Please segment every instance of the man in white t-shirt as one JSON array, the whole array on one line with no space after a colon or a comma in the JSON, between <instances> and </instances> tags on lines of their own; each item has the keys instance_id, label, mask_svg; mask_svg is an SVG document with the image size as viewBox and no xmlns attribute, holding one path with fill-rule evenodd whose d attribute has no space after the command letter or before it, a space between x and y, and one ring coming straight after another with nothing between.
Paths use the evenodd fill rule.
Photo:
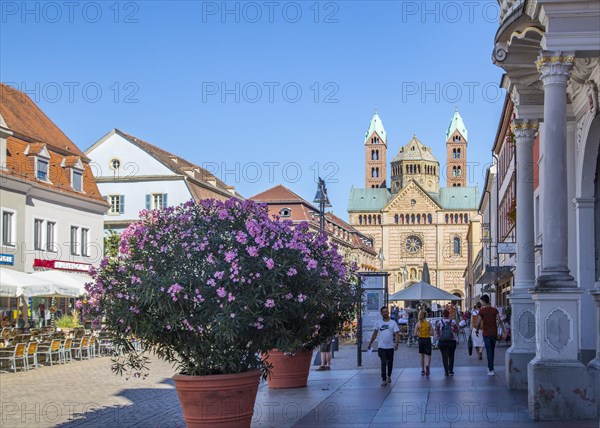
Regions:
<instances>
[{"instance_id":1,"label":"man in white t-shirt","mask_svg":"<svg viewBox=\"0 0 600 428\"><path fill-rule=\"evenodd\" d=\"M373 334L368 346L370 350L374 341L379 335L378 355L381 361L381 368L382 386L384 386L391 383L391 376L393 365L394 351L398 349L399 335L399 330L398 325L395 320L390 320L389 311L387 307L383 307L379 310L382 316L382 320L378 320L375 324Z\"/></svg>"}]
</instances>

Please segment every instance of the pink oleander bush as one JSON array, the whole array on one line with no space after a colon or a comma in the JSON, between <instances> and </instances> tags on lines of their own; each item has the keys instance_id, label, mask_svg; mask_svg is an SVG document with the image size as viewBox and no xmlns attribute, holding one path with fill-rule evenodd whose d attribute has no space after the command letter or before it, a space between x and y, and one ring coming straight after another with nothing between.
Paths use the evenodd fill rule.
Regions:
<instances>
[{"instance_id":1,"label":"pink oleander bush","mask_svg":"<svg viewBox=\"0 0 600 428\"><path fill-rule=\"evenodd\" d=\"M127 228L121 235L119 256L104 259L97 271L92 272L94 282L87 285L88 296L85 304L78 302L87 314L103 318L107 328L126 352L124 356L112 359L115 372L139 376L147 371L147 358L130 345L132 337L140 339L144 350L154 352L161 358L176 365L180 374L195 375L228 374L266 368L260 354L274 348L287 352L312 348L337 332L343 323L352 319L358 292L355 269L345 262L335 246L328 244L325 237L310 231L307 223L297 224L270 218L266 207L252 202L232 199L225 202L206 200L153 211L142 211L140 220Z\"/></svg>"}]
</instances>

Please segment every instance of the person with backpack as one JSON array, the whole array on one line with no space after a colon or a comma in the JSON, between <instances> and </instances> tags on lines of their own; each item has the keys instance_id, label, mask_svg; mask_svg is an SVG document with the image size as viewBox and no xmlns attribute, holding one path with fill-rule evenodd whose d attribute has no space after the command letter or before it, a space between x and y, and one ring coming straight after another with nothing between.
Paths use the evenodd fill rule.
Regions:
<instances>
[{"instance_id":1,"label":"person with backpack","mask_svg":"<svg viewBox=\"0 0 600 428\"><path fill-rule=\"evenodd\" d=\"M442 314L443 316L442 320L438 321L436 325L436 336L438 340L438 346L441 352L445 372L445 376L453 376L454 359L457 343L458 326L455 320L450 317L450 312L448 309L444 309Z\"/></svg>"},{"instance_id":2,"label":"person with backpack","mask_svg":"<svg viewBox=\"0 0 600 428\"><path fill-rule=\"evenodd\" d=\"M431 336L432 329L431 324L427 321L426 316L427 314L425 310L420 310L418 317L419 321L417 323L414 330L414 336L418 336L418 345L420 357L421 375L429 378L430 372L431 355L432 351Z\"/></svg>"}]
</instances>

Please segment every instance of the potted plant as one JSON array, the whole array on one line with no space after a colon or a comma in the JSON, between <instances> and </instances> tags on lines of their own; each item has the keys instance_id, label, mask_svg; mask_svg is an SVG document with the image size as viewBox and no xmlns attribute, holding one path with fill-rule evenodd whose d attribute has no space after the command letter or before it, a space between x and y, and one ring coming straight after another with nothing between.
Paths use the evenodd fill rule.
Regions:
<instances>
[{"instance_id":1,"label":"potted plant","mask_svg":"<svg viewBox=\"0 0 600 428\"><path fill-rule=\"evenodd\" d=\"M61 331L65 334L69 334L73 330L79 328L83 328L83 325L81 324L79 311L76 308L71 315L64 315L60 317L55 320L55 327Z\"/></svg>"},{"instance_id":2,"label":"potted plant","mask_svg":"<svg viewBox=\"0 0 600 428\"><path fill-rule=\"evenodd\" d=\"M267 375L261 354L275 346L285 349L298 348L295 343L306 341L295 336L286 320L288 309L298 311L292 315L311 324L314 332L318 316L311 305L305 320L301 304L312 301L302 294L304 278L292 273L323 268L326 263L310 259L309 240L318 240L305 226L294 227L291 223L269 218L267 208L248 201L230 200L225 202L206 200L153 211L142 211L140 221L129 226L122 234L118 257L105 258L93 274L94 282L88 285L87 311L93 316L102 316L107 329L115 336L116 345L125 350L124 356L113 357L113 369L118 373L137 376L147 376L147 357L131 344L134 336L143 351L154 352L158 357L176 365L179 374L173 377L188 426L250 426L260 374Z\"/></svg>"}]
</instances>

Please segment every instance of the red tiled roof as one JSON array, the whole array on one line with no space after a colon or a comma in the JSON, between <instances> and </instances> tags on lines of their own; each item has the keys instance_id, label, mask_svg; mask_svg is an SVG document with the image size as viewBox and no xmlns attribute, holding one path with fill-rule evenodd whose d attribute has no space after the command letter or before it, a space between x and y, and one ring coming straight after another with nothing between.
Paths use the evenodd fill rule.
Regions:
<instances>
[{"instance_id":1,"label":"red tiled roof","mask_svg":"<svg viewBox=\"0 0 600 428\"><path fill-rule=\"evenodd\" d=\"M280 184L273 187L265 191L251 197L252 200L259 202L272 202L276 201L281 202L298 202L305 203L312 206L310 203L292 191L288 188Z\"/></svg>"},{"instance_id":2,"label":"red tiled roof","mask_svg":"<svg viewBox=\"0 0 600 428\"><path fill-rule=\"evenodd\" d=\"M7 150L6 165L7 169L2 171L2 174L9 174L34 183L40 186L71 194L78 197L89 198L107 205L99 191L89 164L89 160L81 150L59 129L27 95L5 84L0 83L0 114L6 125L5 130L12 135L7 138ZM76 191L72 188L70 169L60 166L65 158L77 157L81 159L84 165L83 180L83 192ZM45 146L50 156L48 172L48 181L38 180L35 176L34 158ZM24 154L28 148L28 155Z\"/></svg>"},{"instance_id":3,"label":"red tiled roof","mask_svg":"<svg viewBox=\"0 0 600 428\"><path fill-rule=\"evenodd\" d=\"M128 134L116 128L115 132L127 140L136 145L173 171L178 174L184 175L190 184L190 190L196 199L213 198L222 199L227 199L230 197L244 198L237 192L231 193L233 187L228 185L207 170L180 157L134 136ZM193 181L196 180L200 181L213 188L204 188ZM215 194L215 188L217 192L222 194L222 198ZM214 182L216 186L210 186L210 180ZM193 170L194 174L190 174Z\"/></svg>"}]
</instances>

